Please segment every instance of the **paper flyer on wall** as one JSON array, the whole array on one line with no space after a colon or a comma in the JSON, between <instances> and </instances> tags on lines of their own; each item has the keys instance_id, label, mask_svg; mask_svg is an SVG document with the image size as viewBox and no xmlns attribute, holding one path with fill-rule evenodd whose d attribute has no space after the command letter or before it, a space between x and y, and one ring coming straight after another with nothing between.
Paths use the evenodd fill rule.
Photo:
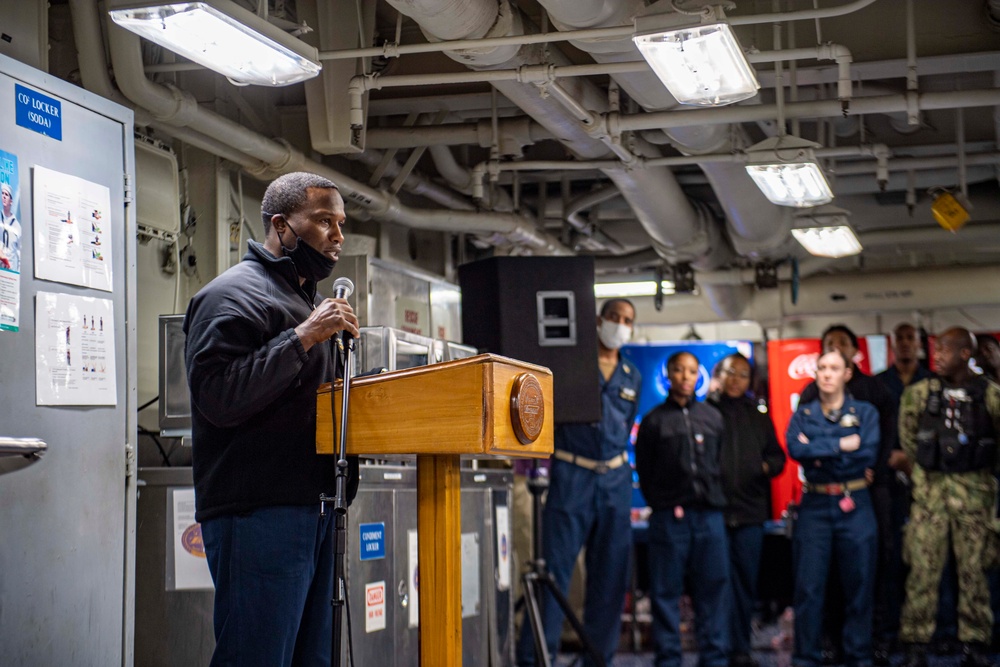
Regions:
<instances>
[{"instance_id":1,"label":"paper flyer on wall","mask_svg":"<svg viewBox=\"0 0 1000 667\"><path fill-rule=\"evenodd\" d=\"M195 521L195 497L193 488L170 488L170 501L173 521L173 577L172 586L168 585L168 590L212 590L214 586L208 565L200 524Z\"/></svg>"},{"instance_id":2,"label":"paper flyer on wall","mask_svg":"<svg viewBox=\"0 0 1000 667\"><path fill-rule=\"evenodd\" d=\"M0 331L19 331L20 284L22 231L20 209L21 197L17 156L0 150L0 197L2 204L0 211Z\"/></svg>"},{"instance_id":3,"label":"paper flyer on wall","mask_svg":"<svg viewBox=\"0 0 1000 667\"><path fill-rule=\"evenodd\" d=\"M35 165L33 169L34 239L35 278L83 286L106 291L112 291L113 242L110 215L110 190L105 186Z\"/></svg>"},{"instance_id":4,"label":"paper flyer on wall","mask_svg":"<svg viewBox=\"0 0 1000 667\"><path fill-rule=\"evenodd\" d=\"M115 362L113 302L109 299L40 292L36 296L36 405L117 405L117 392Z\"/></svg>"}]
</instances>

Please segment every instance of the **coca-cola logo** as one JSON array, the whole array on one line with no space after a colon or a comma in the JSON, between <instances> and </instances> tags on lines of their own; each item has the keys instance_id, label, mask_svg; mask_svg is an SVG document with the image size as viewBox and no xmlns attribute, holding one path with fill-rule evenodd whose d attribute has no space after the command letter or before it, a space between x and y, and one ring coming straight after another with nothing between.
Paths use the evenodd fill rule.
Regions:
<instances>
[{"instance_id":1,"label":"coca-cola logo","mask_svg":"<svg viewBox=\"0 0 1000 667\"><path fill-rule=\"evenodd\" d=\"M807 353L799 355L792 360L788 367L788 374L791 379L795 380L814 379L816 375L816 369L819 353Z\"/></svg>"}]
</instances>

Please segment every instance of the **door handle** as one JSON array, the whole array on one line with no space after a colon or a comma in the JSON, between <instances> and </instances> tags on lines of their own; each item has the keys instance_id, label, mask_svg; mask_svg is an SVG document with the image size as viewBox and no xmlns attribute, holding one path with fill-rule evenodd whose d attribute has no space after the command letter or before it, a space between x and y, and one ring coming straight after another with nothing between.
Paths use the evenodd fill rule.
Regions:
<instances>
[{"instance_id":1,"label":"door handle","mask_svg":"<svg viewBox=\"0 0 1000 667\"><path fill-rule=\"evenodd\" d=\"M0 475L15 471L24 468L41 459L47 449L47 443L37 438L17 438L0 436Z\"/></svg>"}]
</instances>

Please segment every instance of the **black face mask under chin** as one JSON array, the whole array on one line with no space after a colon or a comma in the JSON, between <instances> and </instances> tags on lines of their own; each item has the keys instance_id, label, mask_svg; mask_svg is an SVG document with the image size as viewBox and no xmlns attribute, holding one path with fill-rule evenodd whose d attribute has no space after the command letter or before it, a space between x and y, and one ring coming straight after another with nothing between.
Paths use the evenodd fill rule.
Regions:
<instances>
[{"instance_id":1,"label":"black face mask under chin","mask_svg":"<svg viewBox=\"0 0 1000 667\"><path fill-rule=\"evenodd\" d=\"M296 266L299 276L309 281L317 283L330 276L335 266L336 262L314 248L300 237L291 226L286 225L296 238L296 245L292 248L286 248L279 232L279 241L286 257L290 258Z\"/></svg>"}]
</instances>

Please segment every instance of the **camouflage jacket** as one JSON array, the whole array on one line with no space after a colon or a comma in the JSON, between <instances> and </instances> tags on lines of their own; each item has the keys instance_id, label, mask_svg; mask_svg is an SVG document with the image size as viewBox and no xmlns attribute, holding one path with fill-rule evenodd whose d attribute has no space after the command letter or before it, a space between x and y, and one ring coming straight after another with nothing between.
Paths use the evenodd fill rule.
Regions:
<instances>
[{"instance_id":1,"label":"camouflage jacket","mask_svg":"<svg viewBox=\"0 0 1000 667\"><path fill-rule=\"evenodd\" d=\"M913 502L918 505L935 508L946 508L959 511L992 509L996 500L997 484L992 470L978 470L961 473L948 473L924 470L919 464L914 463L912 479L913 485ZM901 399L899 413L899 438L902 448L912 461L916 461L917 444L916 439L920 417L925 410L930 390L930 379L924 379L906 388ZM991 382L986 391L986 408L994 423L996 430L1000 434L1000 387Z\"/></svg>"}]
</instances>

